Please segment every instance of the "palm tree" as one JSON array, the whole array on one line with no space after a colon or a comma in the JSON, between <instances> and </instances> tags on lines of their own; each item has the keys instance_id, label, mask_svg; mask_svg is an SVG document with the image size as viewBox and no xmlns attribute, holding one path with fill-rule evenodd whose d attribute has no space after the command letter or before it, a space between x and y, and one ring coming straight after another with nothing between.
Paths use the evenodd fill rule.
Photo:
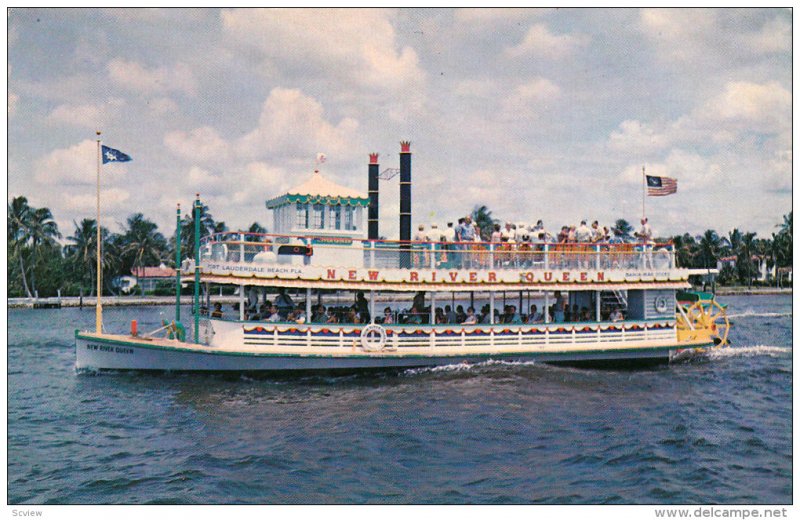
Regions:
<instances>
[{"instance_id":1,"label":"palm tree","mask_svg":"<svg viewBox=\"0 0 800 520\"><path fill-rule=\"evenodd\" d=\"M259 224L258 222L255 222L248 228L248 232L251 233L258 234L262 234L267 233L267 229Z\"/></svg>"},{"instance_id":2,"label":"palm tree","mask_svg":"<svg viewBox=\"0 0 800 520\"><path fill-rule=\"evenodd\" d=\"M793 211L788 214L783 216L783 223L777 226L781 228L780 232L787 233L789 237L792 237L792 229Z\"/></svg>"},{"instance_id":3,"label":"palm tree","mask_svg":"<svg viewBox=\"0 0 800 520\"><path fill-rule=\"evenodd\" d=\"M31 288L34 294L36 294L35 276L36 272L36 268L40 262L42 249L52 249L56 244L56 238L60 238L61 234L50 210L47 208L35 208L32 212L29 222L29 235L31 243L33 262L33 268L31 272Z\"/></svg>"},{"instance_id":4,"label":"palm tree","mask_svg":"<svg viewBox=\"0 0 800 520\"><path fill-rule=\"evenodd\" d=\"M720 238L716 231L709 229L701 236L699 247L699 252L703 261L703 267L710 268L715 267L719 255L720 245Z\"/></svg>"},{"instance_id":5,"label":"palm tree","mask_svg":"<svg viewBox=\"0 0 800 520\"><path fill-rule=\"evenodd\" d=\"M494 227L494 226L499 220L492 217L492 211L488 209L484 204L480 206L477 206L473 209L471 217L476 226L480 229L481 238L484 240L489 240Z\"/></svg>"},{"instance_id":6,"label":"palm tree","mask_svg":"<svg viewBox=\"0 0 800 520\"><path fill-rule=\"evenodd\" d=\"M748 287L752 287L752 258L756 245L756 233L748 232L743 235L742 238L739 257L737 260L737 265L744 265L746 268L746 274L748 283Z\"/></svg>"},{"instance_id":7,"label":"palm tree","mask_svg":"<svg viewBox=\"0 0 800 520\"><path fill-rule=\"evenodd\" d=\"M94 295L96 275L97 240L97 228L95 219L83 218L80 223L73 222L75 229L72 236L66 239L72 242L65 247L65 254L72 261L73 269L77 276L81 287L88 286L90 296ZM104 247L109 232L104 228L102 230ZM103 258L103 263L108 264L112 261L107 253Z\"/></svg>"},{"instance_id":8,"label":"palm tree","mask_svg":"<svg viewBox=\"0 0 800 520\"><path fill-rule=\"evenodd\" d=\"M627 240L631 239L631 234L634 230L634 228L627 220L623 219L617 219L614 226L614 233L621 238L627 241Z\"/></svg>"},{"instance_id":9,"label":"palm tree","mask_svg":"<svg viewBox=\"0 0 800 520\"><path fill-rule=\"evenodd\" d=\"M738 251L741 246L742 234L736 227L728 234L727 240L729 249L728 254L734 254Z\"/></svg>"},{"instance_id":10,"label":"palm tree","mask_svg":"<svg viewBox=\"0 0 800 520\"><path fill-rule=\"evenodd\" d=\"M688 232L683 235L679 235L673 236L671 240L675 250L677 265L685 268L695 266L694 258L696 254L697 245L694 238Z\"/></svg>"},{"instance_id":11,"label":"palm tree","mask_svg":"<svg viewBox=\"0 0 800 520\"><path fill-rule=\"evenodd\" d=\"M24 258L27 253L27 248L26 246L30 239L30 227L33 210L29 205L26 197L22 196L13 198L7 207L8 231L9 251L17 258L22 279L23 287L28 298L33 297L27 282L25 261Z\"/></svg>"},{"instance_id":12,"label":"palm tree","mask_svg":"<svg viewBox=\"0 0 800 520\"><path fill-rule=\"evenodd\" d=\"M127 229L121 238L121 244L120 252L126 259L131 268L141 268L147 263L153 263L160 264L164 258L168 248L166 240L162 234L157 231L157 225L145 218L142 213L137 213L127 218Z\"/></svg>"},{"instance_id":13,"label":"palm tree","mask_svg":"<svg viewBox=\"0 0 800 520\"><path fill-rule=\"evenodd\" d=\"M181 228L181 249L187 257L193 257L194 253L194 242L195 226L194 211L193 209L184 215L183 222ZM208 209L207 205L201 203L200 212L200 237L202 238L215 232L217 225Z\"/></svg>"}]
</instances>

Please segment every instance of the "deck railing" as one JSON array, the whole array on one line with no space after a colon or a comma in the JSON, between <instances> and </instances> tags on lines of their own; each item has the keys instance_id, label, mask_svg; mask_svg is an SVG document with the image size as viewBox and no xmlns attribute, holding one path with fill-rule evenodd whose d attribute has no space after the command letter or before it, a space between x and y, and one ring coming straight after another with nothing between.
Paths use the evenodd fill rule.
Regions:
<instances>
[{"instance_id":1,"label":"deck railing","mask_svg":"<svg viewBox=\"0 0 800 520\"><path fill-rule=\"evenodd\" d=\"M225 232L205 237L201 242L201 260L208 261L258 263L300 263L307 265L403 269L487 269L602 270L613 269L636 270L668 270L676 267L673 244L667 243L646 244L640 243L544 243L432 242L371 240L316 236L293 236L257 233Z\"/></svg>"}]
</instances>

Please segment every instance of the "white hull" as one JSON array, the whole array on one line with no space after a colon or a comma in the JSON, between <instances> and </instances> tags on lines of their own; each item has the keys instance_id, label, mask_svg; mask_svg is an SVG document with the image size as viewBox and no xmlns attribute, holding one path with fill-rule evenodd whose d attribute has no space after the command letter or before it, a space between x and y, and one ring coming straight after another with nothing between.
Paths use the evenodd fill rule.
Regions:
<instances>
[{"instance_id":1,"label":"white hull","mask_svg":"<svg viewBox=\"0 0 800 520\"><path fill-rule=\"evenodd\" d=\"M76 335L76 368L80 370L141 370L243 372L309 370L341 370L379 368L405 368L481 362L489 360L588 363L627 362L667 362L670 358L670 351L677 348L702 347L707 345L678 345L673 335L654 339L606 342L600 335L592 343L564 342L545 344L532 344L530 340L515 339L503 341L476 337L468 345L463 338L448 345L420 345L419 340L409 340L407 346L390 347L381 351L368 351L354 340L343 346L327 344L298 344L296 333L294 337L280 336L276 347L262 344L214 345L200 345L164 339L147 340L119 335L81 333ZM232 323L241 329L242 324Z\"/></svg>"}]
</instances>

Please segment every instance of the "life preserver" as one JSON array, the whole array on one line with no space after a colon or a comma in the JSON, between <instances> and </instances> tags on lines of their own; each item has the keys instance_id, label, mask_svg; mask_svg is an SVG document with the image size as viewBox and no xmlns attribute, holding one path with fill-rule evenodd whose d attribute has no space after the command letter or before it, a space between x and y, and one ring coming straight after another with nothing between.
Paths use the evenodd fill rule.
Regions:
<instances>
[{"instance_id":1,"label":"life preserver","mask_svg":"<svg viewBox=\"0 0 800 520\"><path fill-rule=\"evenodd\" d=\"M360 337L361 345L364 350L372 352L382 351L386 344L387 335L385 329L380 325L372 323L366 326L362 329Z\"/></svg>"}]
</instances>

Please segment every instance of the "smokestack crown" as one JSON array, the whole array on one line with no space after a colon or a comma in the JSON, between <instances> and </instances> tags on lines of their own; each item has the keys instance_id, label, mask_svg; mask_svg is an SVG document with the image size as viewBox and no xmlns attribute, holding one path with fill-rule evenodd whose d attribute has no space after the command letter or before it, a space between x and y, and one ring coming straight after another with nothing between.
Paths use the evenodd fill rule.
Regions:
<instances>
[{"instance_id":1,"label":"smokestack crown","mask_svg":"<svg viewBox=\"0 0 800 520\"><path fill-rule=\"evenodd\" d=\"M410 146L411 142L409 141L402 141L400 142L401 146L401 153L410 153Z\"/></svg>"},{"instance_id":2,"label":"smokestack crown","mask_svg":"<svg viewBox=\"0 0 800 520\"><path fill-rule=\"evenodd\" d=\"M369 154L370 160L370 164L378 164L378 160L379 154L377 153L371 153Z\"/></svg>"}]
</instances>

